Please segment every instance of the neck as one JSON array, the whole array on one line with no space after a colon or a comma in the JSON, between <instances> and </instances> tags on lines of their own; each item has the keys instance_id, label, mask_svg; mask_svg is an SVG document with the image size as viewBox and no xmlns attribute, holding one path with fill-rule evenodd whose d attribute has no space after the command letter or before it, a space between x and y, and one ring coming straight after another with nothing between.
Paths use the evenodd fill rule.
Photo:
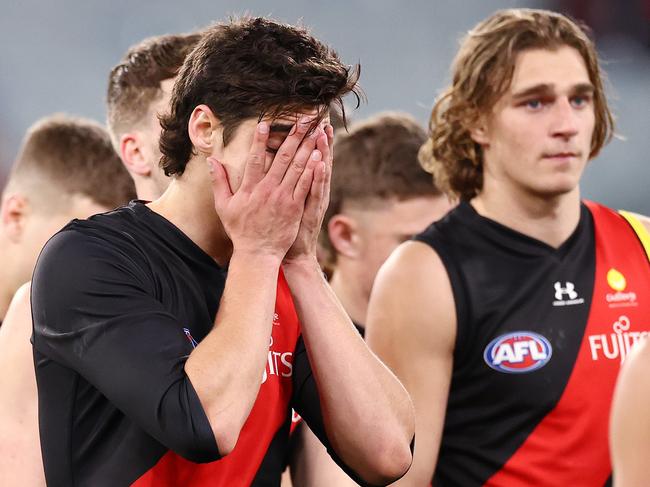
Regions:
<instances>
[{"instance_id":1,"label":"neck","mask_svg":"<svg viewBox=\"0 0 650 487\"><path fill-rule=\"evenodd\" d=\"M490 188L484 186L483 191L470 202L480 215L491 219L505 226L557 248L568 239L578 225L580 217L580 193L578 187L568 193L550 197L546 195L537 195L523 192L507 191L502 188Z\"/></svg>"},{"instance_id":2,"label":"neck","mask_svg":"<svg viewBox=\"0 0 650 487\"><path fill-rule=\"evenodd\" d=\"M232 254L232 243L226 234L214 208L213 198L207 171L203 178L197 177L196 171L190 171L189 167L182 177L174 179L162 196L148 205L151 209L171 222L207 254L222 266L228 262Z\"/></svg>"},{"instance_id":3,"label":"neck","mask_svg":"<svg viewBox=\"0 0 650 487\"><path fill-rule=\"evenodd\" d=\"M345 272L337 267L332 275L329 284L352 321L363 327L365 326L369 297L365 294L358 278L347 276Z\"/></svg>"},{"instance_id":4,"label":"neck","mask_svg":"<svg viewBox=\"0 0 650 487\"><path fill-rule=\"evenodd\" d=\"M130 171L129 173L134 182L137 198L144 201L153 201L159 198L164 193L170 182L169 178L159 175L153 172L148 175L143 175Z\"/></svg>"}]
</instances>

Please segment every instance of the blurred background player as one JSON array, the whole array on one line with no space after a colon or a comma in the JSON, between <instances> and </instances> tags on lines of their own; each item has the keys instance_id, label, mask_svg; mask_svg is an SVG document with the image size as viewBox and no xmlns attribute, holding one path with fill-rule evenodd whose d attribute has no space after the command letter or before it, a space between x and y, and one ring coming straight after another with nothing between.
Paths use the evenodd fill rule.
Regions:
<instances>
[{"instance_id":1,"label":"blurred background player","mask_svg":"<svg viewBox=\"0 0 650 487\"><path fill-rule=\"evenodd\" d=\"M131 175L130 192L121 199L116 199L111 207L123 205L136 196L133 191L134 183L138 199L149 200L160 196L170 181L159 167L160 153L158 144L161 128L158 117L167 112L173 81L185 58L201 37L198 33L173 35L163 35L149 38L129 48L121 62L112 69L109 77L107 102L110 139L102 132L102 142L107 160L115 162L115 151L108 150L107 139L117 150L128 173L122 169L115 173L122 177ZM37 434L36 393L31 346L23 342L31 333L31 312L29 308L29 286L16 295L7 325L0 341L1 360L13 369L11 389L7 389L0 407L11 408L0 420L3 432L0 448L8 450L3 457L0 478L24 482L31 478L40 486L44 481ZM56 226L49 232L48 237L74 217L53 222ZM98 207L96 211L74 214L81 219L108 208ZM24 277L23 283L30 278L36 255L34 253L29 271ZM98 175L105 169L106 163L97 165ZM23 442L18 450L16 441ZM110 185L111 178L104 178ZM37 250L45 243L43 239Z\"/></svg>"},{"instance_id":2,"label":"blurred background player","mask_svg":"<svg viewBox=\"0 0 650 487\"><path fill-rule=\"evenodd\" d=\"M625 330L639 334L650 329L650 269L636 234L622 216L598 204L581 202L579 183L585 167L611 137L613 124L606 100L595 48L586 33L569 18L547 11L520 9L499 11L477 25L464 39L453 65L452 85L435 104L431 119L431 138L421 155L442 189L461 198L459 206L416 238L394 252L377 276L368 312L367 342L404 382L416 406L417 446L411 471L398 485L425 486L434 477L434 485L471 487L485 484L505 487L574 485L602 487L611 475L608 447L609 406L619 365L627 350L610 341Z\"/></svg>"},{"instance_id":3,"label":"blurred background player","mask_svg":"<svg viewBox=\"0 0 650 487\"><path fill-rule=\"evenodd\" d=\"M330 284L355 324L362 330L365 326L367 306L375 276L381 265L396 247L424 229L427 225L443 216L451 207L449 200L432 182L430 175L423 171L417 160L418 150L426 140L426 132L410 115L396 113L384 113L355 124L350 131L340 130L335 137L335 164L333 172L330 202L319 239L325 260L324 265L331 275Z\"/></svg>"},{"instance_id":4,"label":"blurred background player","mask_svg":"<svg viewBox=\"0 0 650 487\"><path fill-rule=\"evenodd\" d=\"M349 131L342 129L337 132L334 143L334 163L332 175L330 204L326 213L320 235L321 259L330 277L330 284L344 308L363 335L367 308L374 279L381 265L397 246L425 229L427 225L443 216L452 206L448 198L433 184L431 175L425 172L418 162L418 151L427 138L426 132L411 116L400 113L382 113L353 125ZM356 485L331 459L322 445L305 423L301 423L296 432L291 470L297 486L308 486Z\"/></svg>"},{"instance_id":5,"label":"blurred background player","mask_svg":"<svg viewBox=\"0 0 650 487\"><path fill-rule=\"evenodd\" d=\"M114 147L134 181L139 199L149 201L156 199L162 194L171 181L159 166L161 154L158 144L161 129L159 116L168 110L174 80L185 58L192 50L202 35L198 32L185 34L163 35L148 38L130 48L120 62L110 72L107 94L107 123Z\"/></svg>"},{"instance_id":6,"label":"blurred background player","mask_svg":"<svg viewBox=\"0 0 650 487\"><path fill-rule=\"evenodd\" d=\"M58 115L40 120L29 129L2 195L0 241L4 260L0 283L0 317L4 317L10 302L18 287L29 280L38 254L48 238L70 220L80 216L85 216L119 206L135 196L132 182L123 168L114 166L119 160L113 150L104 128L94 122Z\"/></svg>"},{"instance_id":7,"label":"blurred background player","mask_svg":"<svg viewBox=\"0 0 650 487\"><path fill-rule=\"evenodd\" d=\"M72 219L85 217L117 207L135 197L133 182L114 151L108 134L102 126L89 120L58 115L40 120L29 129L3 194L1 243L3 251L3 316L15 291L30 279L37 256L47 239ZM29 286L25 286L16 294L16 299L25 301L25 310L12 306L7 314L5 324L0 330L0 386L3 392L0 398L0 476L3 485L44 485L42 463L38 441L36 389L33 368L33 356L30 342L31 318L28 307ZM29 317L26 324L14 319L12 315L22 313Z\"/></svg>"}]
</instances>

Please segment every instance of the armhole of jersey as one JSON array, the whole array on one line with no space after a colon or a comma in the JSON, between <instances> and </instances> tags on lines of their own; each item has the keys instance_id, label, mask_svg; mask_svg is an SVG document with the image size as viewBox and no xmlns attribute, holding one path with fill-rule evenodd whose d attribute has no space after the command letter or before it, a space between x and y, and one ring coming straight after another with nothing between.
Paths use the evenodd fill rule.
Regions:
<instances>
[{"instance_id":1,"label":"armhole of jersey","mask_svg":"<svg viewBox=\"0 0 650 487\"><path fill-rule=\"evenodd\" d=\"M635 232L641 243L644 249L650 262L650 234L646 228L640 220L633 214L629 212L623 210L619 210L619 214L627 221Z\"/></svg>"},{"instance_id":2,"label":"armhole of jersey","mask_svg":"<svg viewBox=\"0 0 650 487\"><path fill-rule=\"evenodd\" d=\"M456 316L456 329L453 355L454 359L454 363L463 363L464 354L467 349L471 333L468 327L469 322L468 315L469 307L467 297L467 293L459 271L454 261L448 254L444 246L432 238L424 238L420 236L416 236L414 240L425 244L432 248L438 255L442 262L447 274L451 286Z\"/></svg>"}]
</instances>

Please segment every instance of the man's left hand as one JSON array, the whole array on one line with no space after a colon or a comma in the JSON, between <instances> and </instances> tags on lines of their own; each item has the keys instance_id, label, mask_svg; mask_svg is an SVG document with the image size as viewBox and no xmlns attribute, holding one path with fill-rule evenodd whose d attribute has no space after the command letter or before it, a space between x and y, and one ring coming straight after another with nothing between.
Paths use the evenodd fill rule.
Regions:
<instances>
[{"instance_id":1,"label":"man's left hand","mask_svg":"<svg viewBox=\"0 0 650 487\"><path fill-rule=\"evenodd\" d=\"M329 201L333 154L332 148L333 136L333 127L328 124L322 129L323 133L317 138L316 149L311 157L321 157L315 168L310 191L305 202L305 207L296 239L284 258L283 264L294 264L306 260L312 263L316 258L317 240Z\"/></svg>"}]
</instances>

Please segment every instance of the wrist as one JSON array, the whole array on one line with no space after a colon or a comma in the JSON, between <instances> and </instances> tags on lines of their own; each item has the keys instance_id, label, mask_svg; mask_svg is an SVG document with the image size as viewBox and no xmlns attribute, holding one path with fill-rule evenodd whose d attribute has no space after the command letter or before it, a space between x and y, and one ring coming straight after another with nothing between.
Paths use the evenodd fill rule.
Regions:
<instances>
[{"instance_id":1,"label":"wrist","mask_svg":"<svg viewBox=\"0 0 650 487\"><path fill-rule=\"evenodd\" d=\"M296 274L315 273L319 275L323 274L322 270L315 255L307 254L286 259L286 257L282 262L282 268L285 275L290 274Z\"/></svg>"},{"instance_id":2,"label":"wrist","mask_svg":"<svg viewBox=\"0 0 650 487\"><path fill-rule=\"evenodd\" d=\"M239 261L263 267L268 267L279 268L282 262L283 256L276 252L263 251L258 249L256 250L250 249L240 249L234 248L230 261L231 265L233 261Z\"/></svg>"}]
</instances>

